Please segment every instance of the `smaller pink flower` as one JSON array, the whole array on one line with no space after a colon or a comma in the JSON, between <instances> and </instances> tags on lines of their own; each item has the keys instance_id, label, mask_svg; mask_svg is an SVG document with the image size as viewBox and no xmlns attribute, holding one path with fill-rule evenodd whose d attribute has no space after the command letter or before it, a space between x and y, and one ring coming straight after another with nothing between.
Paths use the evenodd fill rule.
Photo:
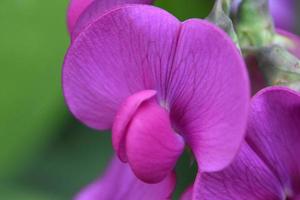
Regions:
<instances>
[{"instance_id":1,"label":"smaller pink flower","mask_svg":"<svg viewBox=\"0 0 300 200\"><path fill-rule=\"evenodd\" d=\"M279 87L271 87L261 91L252 99L248 123L247 136L239 154L233 163L222 171L214 173L207 173L199 174L192 190L187 191L186 196L191 196L185 200L299 200L300 194L300 98L300 94L288 89Z\"/></svg>"}]
</instances>

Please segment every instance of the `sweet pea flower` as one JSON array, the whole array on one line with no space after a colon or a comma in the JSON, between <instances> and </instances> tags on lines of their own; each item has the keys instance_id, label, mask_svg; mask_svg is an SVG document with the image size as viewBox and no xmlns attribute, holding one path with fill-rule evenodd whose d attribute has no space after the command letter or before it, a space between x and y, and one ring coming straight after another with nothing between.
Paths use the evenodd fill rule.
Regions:
<instances>
[{"instance_id":1,"label":"sweet pea flower","mask_svg":"<svg viewBox=\"0 0 300 200\"><path fill-rule=\"evenodd\" d=\"M149 183L158 183L170 174L186 145L190 148L195 156L200 171L216 171L222 169L232 161L236 154L244 137L248 107L249 91L247 72L242 58L235 45L225 33L214 25L206 21L198 19L193 19L182 22L164 10L152 6L142 5L132 5L118 8L100 17L81 32L72 43L65 57L63 72L63 87L65 99L70 110L78 119L90 127L99 130L112 129L112 136L113 146L119 158L124 162L128 163L136 176L143 181Z\"/></svg>"},{"instance_id":2,"label":"sweet pea flower","mask_svg":"<svg viewBox=\"0 0 300 200\"><path fill-rule=\"evenodd\" d=\"M78 35L81 30L85 28L88 24L92 22L100 16L109 11L120 6L127 4L149 4L153 3L154 0L71 0L69 4L67 15L67 19L68 29L72 39L73 39Z\"/></svg>"},{"instance_id":3,"label":"sweet pea flower","mask_svg":"<svg viewBox=\"0 0 300 200\"><path fill-rule=\"evenodd\" d=\"M86 187L73 199L76 200L139 200L171 200L172 194L175 187L175 175L172 173L167 176L164 180L159 183L155 184L148 184L141 181L133 174L129 166L119 161L118 157L114 157L110 165L102 177Z\"/></svg>"},{"instance_id":4,"label":"sweet pea flower","mask_svg":"<svg viewBox=\"0 0 300 200\"><path fill-rule=\"evenodd\" d=\"M185 195L187 200L279 200L300 200L300 98L300 94L288 89L279 87L270 87L260 92L252 99L249 117L247 133L246 139L237 157L233 163L222 171L214 173L207 173L199 174L192 190L187 191Z\"/></svg>"}]
</instances>

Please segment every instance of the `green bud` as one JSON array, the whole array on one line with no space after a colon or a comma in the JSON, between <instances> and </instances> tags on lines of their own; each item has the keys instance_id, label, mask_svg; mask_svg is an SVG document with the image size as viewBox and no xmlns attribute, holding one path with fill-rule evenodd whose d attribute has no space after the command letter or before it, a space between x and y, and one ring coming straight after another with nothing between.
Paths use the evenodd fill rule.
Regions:
<instances>
[{"instance_id":1,"label":"green bud","mask_svg":"<svg viewBox=\"0 0 300 200\"><path fill-rule=\"evenodd\" d=\"M231 0L216 0L216 1L212 10L206 19L211 22L215 24L226 32L232 39L239 49L238 37L237 36L235 32L233 24L231 20L228 15L229 15L231 4Z\"/></svg>"},{"instance_id":2,"label":"green bud","mask_svg":"<svg viewBox=\"0 0 300 200\"><path fill-rule=\"evenodd\" d=\"M282 85L290 87L290 88L300 90L300 62L298 58L293 55L283 48L277 45L273 45L273 46L265 48L260 49L257 54L257 58L259 66L263 73L267 81L268 85Z\"/></svg>"},{"instance_id":3,"label":"green bud","mask_svg":"<svg viewBox=\"0 0 300 200\"><path fill-rule=\"evenodd\" d=\"M237 23L236 27L238 36L239 37L240 45L242 48L248 48L252 47L254 48L258 48L271 45L273 41L273 38L275 34L273 22L272 18L269 11L269 5L268 0L243 0L240 5L238 10Z\"/></svg>"}]
</instances>

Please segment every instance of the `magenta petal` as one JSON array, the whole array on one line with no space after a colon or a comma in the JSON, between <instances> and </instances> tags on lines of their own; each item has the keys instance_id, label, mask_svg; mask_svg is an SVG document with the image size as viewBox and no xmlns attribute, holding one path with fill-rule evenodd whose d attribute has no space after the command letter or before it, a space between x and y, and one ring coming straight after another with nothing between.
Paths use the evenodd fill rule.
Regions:
<instances>
[{"instance_id":1,"label":"magenta petal","mask_svg":"<svg viewBox=\"0 0 300 200\"><path fill-rule=\"evenodd\" d=\"M82 13L94 0L70 0L69 6L68 8L67 17L68 29L70 33L72 32L79 17Z\"/></svg>"},{"instance_id":2,"label":"magenta petal","mask_svg":"<svg viewBox=\"0 0 300 200\"><path fill-rule=\"evenodd\" d=\"M102 178L96 181L85 188L73 199L78 200L141 200L171 200L172 193L175 188L175 175L171 173L170 175L165 178L162 182L155 184L148 184L141 181L135 177L128 165L129 164L124 164L119 161L118 158L114 158L112 162Z\"/></svg>"},{"instance_id":3,"label":"magenta petal","mask_svg":"<svg viewBox=\"0 0 300 200\"><path fill-rule=\"evenodd\" d=\"M180 22L174 17L161 9L150 6L144 6L140 5L123 7L113 11L97 20L82 32L71 45L65 58L63 73L63 85L64 95L69 108L74 115L88 126L99 129L110 129L117 111L122 103L131 95L142 90L158 88L163 73L170 64L170 52L173 51L177 36L180 26Z\"/></svg>"},{"instance_id":4,"label":"magenta petal","mask_svg":"<svg viewBox=\"0 0 300 200\"><path fill-rule=\"evenodd\" d=\"M277 179L263 162L245 142L238 156L231 165L220 172L198 174L194 187L193 200L278 200L283 199L281 186Z\"/></svg>"},{"instance_id":5,"label":"magenta petal","mask_svg":"<svg viewBox=\"0 0 300 200\"><path fill-rule=\"evenodd\" d=\"M164 179L174 168L178 158L182 153L185 145L183 138L173 131L168 112L154 101L148 101L141 104L129 126L126 141L126 150L129 163L137 177L146 182L151 183L157 183Z\"/></svg>"},{"instance_id":6,"label":"magenta petal","mask_svg":"<svg viewBox=\"0 0 300 200\"><path fill-rule=\"evenodd\" d=\"M280 181L283 188L292 189L299 193L300 189L300 140L300 95L297 93L287 89L278 87L272 87L262 91L254 97L251 106L251 110L249 118L248 128L246 140L257 154L266 164Z\"/></svg>"},{"instance_id":7,"label":"magenta petal","mask_svg":"<svg viewBox=\"0 0 300 200\"><path fill-rule=\"evenodd\" d=\"M126 162L127 160L125 145L126 135L128 127L131 121L138 109L141 104L145 101L155 96L156 92L157 91L151 90L146 90L137 93L127 98L127 99L122 105L120 109L115 118L112 130L112 136L113 146L119 157L122 161Z\"/></svg>"},{"instance_id":8,"label":"magenta petal","mask_svg":"<svg viewBox=\"0 0 300 200\"><path fill-rule=\"evenodd\" d=\"M78 19L75 28L70 30L70 31L72 38L73 39L77 38L76 37L80 32L82 30L89 24L90 24L107 12L113 9L115 9L126 4L150 4L155 0L94 0L94 2L85 10L84 11Z\"/></svg>"},{"instance_id":9,"label":"magenta petal","mask_svg":"<svg viewBox=\"0 0 300 200\"><path fill-rule=\"evenodd\" d=\"M176 128L178 132L183 134L188 144L191 148L197 159L200 170L205 171L214 171L222 169L232 161L238 150L243 139L246 128L246 124L248 105L250 97L248 76L246 70L244 62L240 54L235 45L227 35L221 30L215 26L203 20L188 20L183 24L178 42L176 54L173 66L170 70L170 77L167 86L167 101L170 105L171 117L175 122Z\"/></svg>"}]
</instances>

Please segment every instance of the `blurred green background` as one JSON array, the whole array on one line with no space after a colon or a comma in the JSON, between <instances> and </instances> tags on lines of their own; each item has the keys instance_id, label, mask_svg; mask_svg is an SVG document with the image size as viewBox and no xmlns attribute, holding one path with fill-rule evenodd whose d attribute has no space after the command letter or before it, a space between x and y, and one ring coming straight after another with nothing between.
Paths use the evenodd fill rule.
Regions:
<instances>
[{"instance_id":1,"label":"blurred green background","mask_svg":"<svg viewBox=\"0 0 300 200\"><path fill-rule=\"evenodd\" d=\"M33 0L0 0L0 65L1 69L0 80L0 200L28 200L69 199L85 185L100 175L112 155L111 139L109 133L99 133L84 126L75 120L68 111L63 99L61 87L61 69L63 58L69 43L69 39L66 27L66 19L67 0L53 0L49 1ZM212 0L158 0L156 4L168 10L181 19L193 17L205 17L212 5ZM176 198L186 185L190 184L195 173L195 167L190 165L190 160L187 153L180 161L178 165L179 177L178 188Z\"/></svg>"}]
</instances>

